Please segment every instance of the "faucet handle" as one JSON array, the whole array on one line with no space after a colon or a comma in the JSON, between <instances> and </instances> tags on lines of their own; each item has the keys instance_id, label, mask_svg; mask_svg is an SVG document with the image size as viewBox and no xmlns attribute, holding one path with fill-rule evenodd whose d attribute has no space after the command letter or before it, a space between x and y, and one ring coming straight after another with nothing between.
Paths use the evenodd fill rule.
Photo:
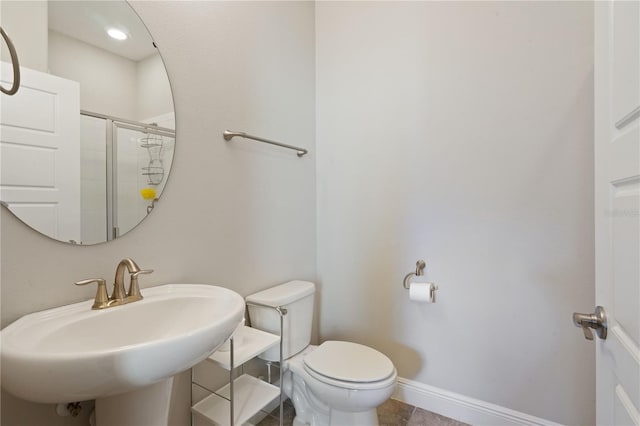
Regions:
<instances>
[{"instance_id":1,"label":"faucet handle","mask_svg":"<svg viewBox=\"0 0 640 426\"><path fill-rule=\"evenodd\" d=\"M106 287L106 280L101 278L94 278L92 279L87 279L76 282L73 284L80 286L87 285L96 282L98 286L92 309L101 309L108 306L109 300Z\"/></svg>"},{"instance_id":2,"label":"faucet handle","mask_svg":"<svg viewBox=\"0 0 640 426\"><path fill-rule=\"evenodd\" d=\"M126 297L132 301L139 300L143 298L140 292L138 281L138 275L145 274L150 274L154 271L151 269L146 270L141 270L134 272L130 274L130 283L129 290Z\"/></svg>"},{"instance_id":3,"label":"faucet handle","mask_svg":"<svg viewBox=\"0 0 640 426\"><path fill-rule=\"evenodd\" d=\"M137 275L146 274L150 274L154 272L154 270L152 269L148 269L146 270L140 270L136 272L132 273L131 274L132 277L137 277Z\"/></svg>"}]
</instances>

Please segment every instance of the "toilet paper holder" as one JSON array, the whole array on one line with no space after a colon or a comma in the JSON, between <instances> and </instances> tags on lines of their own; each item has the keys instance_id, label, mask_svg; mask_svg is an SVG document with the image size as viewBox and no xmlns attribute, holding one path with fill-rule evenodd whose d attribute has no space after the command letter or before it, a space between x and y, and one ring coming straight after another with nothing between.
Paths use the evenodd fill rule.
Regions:
<instances>
[{"instance_id":1,"label":"toilet paper holder","mask_svg":"<svg viewBox=\"0 0 640 426\"><path fill-rule=\"evenodd\" d=\"M426 265L425 261L421 259L416 262L416 268L415 272L411 272L407 274L404 278L403 283L403 287L408 290L410 287L409 279L414 276L423 276L424 274L424 269Z\"/></svg>"},{"instance_id":2,"label":"toilet paper holder","mask_svg":"<svg viewBox=\"0 0 640 426\"><path fill-rule=\"evenodd\" d=\"M426 266L426 262L420 258L416 263L416 268L415 272L410 272L406 274L403 280L403 287L408 290L410 289L410 281L411 277L416 276L424 276L424 269ZM436 290L439 288L434 283L430 283L430 287L429 292L432 303L435 303L436 299Z\"/></svg>"}]
</instances>

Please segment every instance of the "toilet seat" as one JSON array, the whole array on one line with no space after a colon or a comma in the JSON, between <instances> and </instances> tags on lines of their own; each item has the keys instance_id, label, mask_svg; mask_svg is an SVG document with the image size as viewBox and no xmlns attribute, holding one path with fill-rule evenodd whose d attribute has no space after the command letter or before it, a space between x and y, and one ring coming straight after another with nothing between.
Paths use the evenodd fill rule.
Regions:
<instances>
[{"instance_id":1,"label":"toilet seat","mask_svg":"<svg viewBox=\"0 0 640 426\"><path fill-rule=\"evenodd\" d=\"M387 386L389 381L395 381L397 373L390 359L376 350L366 346L350 342L334 341L327 341L322 344L314 351L304 356L303 361L305 371L318 380L338 387L352 389L375 389Z\"/></svg>"}]
</instances>

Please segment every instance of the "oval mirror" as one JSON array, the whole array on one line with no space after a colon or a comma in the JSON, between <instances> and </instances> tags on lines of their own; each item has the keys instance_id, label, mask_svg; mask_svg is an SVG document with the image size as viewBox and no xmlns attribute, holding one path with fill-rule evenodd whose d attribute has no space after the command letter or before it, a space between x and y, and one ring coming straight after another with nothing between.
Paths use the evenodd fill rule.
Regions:
<instances>
[{"instance_id":1,"label":"oval mirror","mask_svg":"<svg viewBox=\"0 0 640 426\"><path fill-rule=\"evenodd\" d=\"M17 217L35 230L59 241L85 245L101 243L118 237L135 227L153 210L164 188L172 162L175 143L175 120L173 99L166 71L152 38L138 16L125 1L1 1L1 25L15 45L21 69L20 89L12 96L2 94L0 114L0 202ZM3 44L1 78L3 87L11 86L13 76L8 48Z\"/></svg>"}]
</instances>

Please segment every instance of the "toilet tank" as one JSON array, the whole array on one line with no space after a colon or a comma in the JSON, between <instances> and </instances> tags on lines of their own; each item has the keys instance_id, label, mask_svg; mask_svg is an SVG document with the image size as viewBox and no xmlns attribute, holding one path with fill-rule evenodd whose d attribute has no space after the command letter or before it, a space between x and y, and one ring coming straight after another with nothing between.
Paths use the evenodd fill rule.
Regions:
<instances>
[{"instance_id":1,"label":"toilet tank","mask_svg":"<svg viewBox=\"0 0 640 426\"><path fill-rule=\"evenodd\" d=\"M264 290L246 297L251 327L259 329L273 334L280 335L280 316L274 308L279 306L287 310L283 323L283 359L289 358L300 352L310 344L314 306L315 284L305 281L291 281L286 283ZM260 358L269 361L279 361L279 344L259 355ZM261 304L266 306L256 306L251 303Z\"/></svg>"}]
</instances>

